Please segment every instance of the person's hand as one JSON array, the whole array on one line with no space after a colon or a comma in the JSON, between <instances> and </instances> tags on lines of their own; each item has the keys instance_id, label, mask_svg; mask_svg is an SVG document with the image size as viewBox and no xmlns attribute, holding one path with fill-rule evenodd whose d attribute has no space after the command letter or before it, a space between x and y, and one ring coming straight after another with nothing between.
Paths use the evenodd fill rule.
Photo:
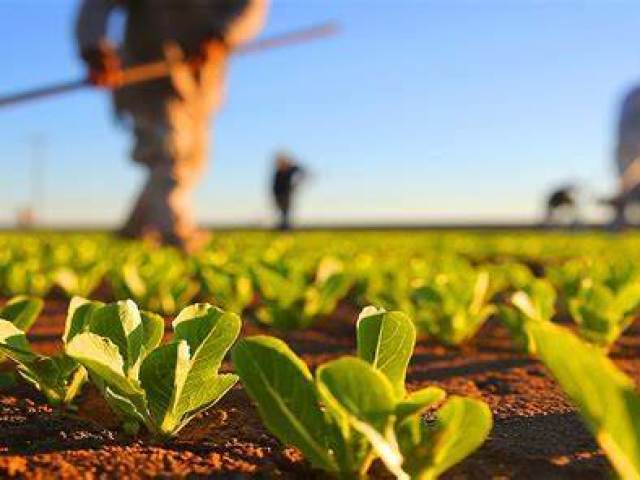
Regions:
<instances>
[{"instance_id":1,"label":"person's hand","mask_svg":"<svg viewBox=\"0 0 640 480\"><path fill-rule=\"evenodd\" d=\"M195 56L194 61L194 66L199 67L207 63L222 63L230 53L229 47L221 37L217 36L210 36L201 42L198 52Z\"/></svg>"},{"instance_id":2,"label":"person's hand","mask_svg":"<svg viewBox=\"0 0 640 480\"><path fill-rule=\"evenodd\" d=\"M113 89L123 85L124 78L121 62L116 50L111 46L106 44L102 44L86 50L82 52L82 57L89 69L89 81L94 85L104 88Z\"/></svg>"}]
</instances>

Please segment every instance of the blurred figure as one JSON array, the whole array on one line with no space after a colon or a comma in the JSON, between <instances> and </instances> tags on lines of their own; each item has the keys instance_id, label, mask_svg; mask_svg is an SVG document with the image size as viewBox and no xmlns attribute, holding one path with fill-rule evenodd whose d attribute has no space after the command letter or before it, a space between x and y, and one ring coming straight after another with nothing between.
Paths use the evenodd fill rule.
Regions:
<instances>
[{"instance_id":1,"label":"blurred figure","mask_svg":"<svg viewBox=\"0 0 640 480\"><path fill-rule=\"evenodd\" d=\"M132 130L135 138L132 159L149 170L148 179L128 219L120 233L127 237L147 237L191 251L198 248L208 237L196 227L192 214L191 195L204 170L207 154L209 120L222 104L225 72L228 58L236 47L250 40L262 29L268 6L267 0L83 0L77 21L76 34L81 56L89 67L91 80L95 85L114 89L114 103L117 114ZM163 55L172 66L171 77L129 86L123 85L123 67L162 60ZM126 29L123 43L118 49L107 38L107 25L110 14L118 6L126 15Z\"/></svg>"},{"instance_id":2,"label":"blurred figure","mask_svg":"<svg viewBox=\"0 0 640 480\"><path fill-rule=\"evenodd\" d=\"M566 185L552 191L546 201L546 211L545 222L547 225L560 224L575 224L579 223L579 217L577 197L577 188L573 185Z\"/></svg>"},{"instance_id":3,"label":"blurred figure","mask_svg":"<svg viewBox=\"0 0 640 480\"><path fill-rule=\"evenodd\" d=\"M275 171L273 179L272 192L274 196L274 200L280 214L280 221L278 227L282 231L291 229L290 217L292 198L294 191L306 173L294 160L287 152L278 152L275 158Z\"/></svg>"},{"instance_id":4,"label":"blurred figure","mask_svg":"<svg viewBox=\"0 0 640 480\"><path fill-rule=\"evenodd\" d=\"M34 227L36 220L36 216L33 209L27 206L27 207L20 208L17 212L16 224L18 229L24 230L28 230Z\"/></svg>"},{"instance_id":5,"label":"blurred figure","mask_svg":"<svg viewBox=\"0 0 640 480\"><path fill-rule=\"evenodd\" d=\"M626 96L623 102L618 127L618 136L616 152L616 163L619 179L619 193L611 199L605 199L601 202L614 208L615 214L611 226L613 230L620 230L628 225L627 210L631 204L640 202L640 87L636 87Z\"/></svg>"}]
</instances>

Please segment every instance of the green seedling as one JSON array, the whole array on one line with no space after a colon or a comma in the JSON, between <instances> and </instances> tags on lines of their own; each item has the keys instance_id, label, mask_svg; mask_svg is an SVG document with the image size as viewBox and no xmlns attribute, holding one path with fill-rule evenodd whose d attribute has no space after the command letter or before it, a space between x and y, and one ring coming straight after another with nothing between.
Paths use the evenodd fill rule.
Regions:
<instances>
[{"instance_id":1,"label":"green seedling","mask_svg":"<svg viewBox=\"0 0 640 480\"><path fill-rule=\"evenodd\" d=\"M5 293L11 296L20 295L29 295L39 297L45 296L49 291L52 285L52 279L46 268L36 259L30 260L23 260L12 262L4 266L1 271L2 281L2 286Z\"/></svg>"},{"instance_id":2,"label":"green seedling","mask_svg":"<svg viewBox=\"0 0 640 480\"><path fill-rule=\"evenodd\" d=\"M237 381L237 376L218 372L225 355L239 334L242 322L236 314L226 312L207 304L195 304L183 309L172 323L174 334L171 342L160 345L165 324L160 316L139 311L135 303L129 300L105 306L93 313L86 332L76 335L66 346L67 354L85 367L113 410L122 417L124 430L133 433L143 424L154 438L161 440L175 436L194 416L214 405Z\"/></svg>"},{"instance_id":3,"label":"green seedling","mask_svg":"<svg viewBox=\"0 0 640 480\"><path fill-rule=\"evenodd\" d=\"M578 325L580 335L588 341L608 350L620 336L631 324L640 309L640 282L629 283L616 292L612 290L603 284L596 283L590 280L583 281L577 294L569 303L569 310L574 320Z\"/></svg>"},{"instance_id":4,"label":"green seedling","mask_svg":"<svg viewBox=\"0 0 640 480\"><path fill-rule=\"evenodd\" d=\"M250 276L244 268L227 266L221 267L206 265L201 265L198 269L198 273L202 283L204 298L225 310L241 314L245 308L251 304L254 296L254 289Z\"/></svg>"},{"instance_id":5,"label":"green seedling","mask_svg":"<svg viewBox=\"0 0 640 480\"><path fill-rule=\"evenodd\" d=\"M141 251L127 259L121 264L115 266L112 270L110 277L111 284L116 298L122 299L131 298L139 305L148 310L168 315L172 315L188 305L200 291L200 284L193 279L188 265L172 250L166 249L154 252Z\"/></svg>"},{"instance_id":6,"label":"green seedling","mask_svg":"<svg viewBox=\"0 0 640 480\"><path fill-rule=\"evenodd\" d=\"M30 326L33 322L32 318L42 306L35 301L30 304L25 299L23 305L31 305L25 307L21 315L17 315L17 321L0 320L0 351L16 363L20 375L29 383L42 393L50 404L70 406L88 377L86 371L76 362L62 352L49 356L38 354L33 351L27 339L25 330L18 327ZM76 297L70 303L65 324L65 332L62 339L65 345L76 335L84 329L88 320L95 309L99 308L101 304ZM17 302L7 307L15 307L21 303Z\"/></svg>"},{"instance_id":7,"label":"green seedling","mask_svg":"<svg viewBox=\"0 0 640 480\"><path fill-rule=\"evenodd\" d=\"M528 337L525 330L525 323L527 319L546 321L550 321L555 313L556 293L554 288L548 281L540 279L534 279L521 290L513 294L508 304L500 305L498 309L499 314L498 317L502 322L509 332L514 343L519 349L527 351L528 345Z\"/></svg>"},{"instance_id":8,"label":"green seedling","mask_svg":"<svg viewBox=\"0 0 640 480\"><path fill-rule=\"evenodd\" d=\"M9 300L0 310L0 319L9 321L21 330L25 332L29 331L37 319L42 310L45 302L39 298L23 296L18 296Z\"/></svg>"},{"instance_id":9,"label":"green seedling","mask_svg":"<svg viewBox=\"0 0 640 480\"><path fill-rule=\"evenodd\" d=\"M415 307L416 323L419 329L434 337L439 341L448 345L459 345L472 338L488 317L496 311L494 306L489 303L490 286L489 275L484 271L470 277L451 274L441 274L434 277L432 281L414 290L412 294L412 299Z\"/></svg>"},{"instance_id":10,"label":"green seedling","mask_svg":"<svg viewBox=\"0 0 640 480\"><path fill-rule=\"evenodd\" d=\"M380 458L389 471L398 478L433 479L475 450L487 436L492 424L491 414L486 404L478 400L452 397L439 408L434 425L427 425L421 417L427 409L434 408L444 400L445 391L432 386L407 395L404 385L407 367L415 344L415 326L407 316L399 312L387 312L370 307L362 312L358 321L358 357L344 357L319 366L314 378L305 363L281 340L266 336L249 337L240 341L232 353L234 364L244 386L257 405L261 416L269 430L285 444L297 447L314 466L340 478L365 478L373 460Z\"/></svg>"},{"instance_id":11,"label":"green seedling","mask_svg":"<svg viewBox=\"0 0 640 480\"><path fill-rule=\"evenodd\" d=\"M88 297L94 292L102 280L105 274L107 269L104 263L100 262L82 268L74 269L69 266L64 266L57 268L53 274L54 284L61 288L70 299L75 296Z\"/></svg>"},{"instance_id":12,"label":"green seedling","mask_svg":"<svg viewBox=\"0 0 640 480\"><path fill-rule=\"evenodd\" d=\"M516 291L526 287L529 283L533 281L535 277L529 268L521 263L513 262L503 262L505 263L483 265L483 267L490 275L491 280L490 287L489 298L493 298L496 295Z\"/></svg>"},{"instance_id":13,"label":"green seedling","mask_svg":"<svg viewBox=\"0 0 640 480\"><path fill-rule=\"evenodd\" d=\"M279 330L293 330L307 328L320 318L333 312L339 301L346 296L352 283L350 276L343 271L342 266L326 260L320 262L313 281L309 282L302 271L297 270L287 271L286 269L263 265L257 265L252 269L253 279L262 300L262 304L255 313L259 322Z\"/></svg>"}]
</instances>

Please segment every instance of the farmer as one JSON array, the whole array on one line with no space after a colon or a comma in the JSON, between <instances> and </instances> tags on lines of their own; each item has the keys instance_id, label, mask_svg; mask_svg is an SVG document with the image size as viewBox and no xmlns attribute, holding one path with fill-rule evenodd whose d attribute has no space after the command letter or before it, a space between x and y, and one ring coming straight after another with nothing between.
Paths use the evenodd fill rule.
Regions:
<instances>
[{"instance_id":1,"label":"farmer","mask_svg":"<svg viewBox=\"0 0 640 480\"><path fill-rule=\"evenodd\" d=\"M120 232L122 236L133 238L146 237L191 251L202 245L207 236L197 228L192 215L191 195L205 168L209 139L208 128L210 119L222 104L225 72L228 58L235 48L253 38L260 30L264 22L269 0L94 0L83 0L77 21L76 34L81 56L88 66L90 79L95 85L115 90L113 96L116 115L132 129L135 140L131 155L134 161L145 166L149 172L147 181L128 219ZM170 77L129 86L123 85L122 68L157 61L164 57L172 66ZM119 6L126 15L126 25L123 44L117 47L107 38L107 25L110 14Z\"/></svg>"},{"instance_id":2,"label":"farmer","mask_svg":"<svg viewBox=\"0 0 640 480\"><path fill-rule=\"evenodd\" d=\"M282 231L291 229L290 219L290 215L293 192L304 175L304 171L294 160L288 153L280 152L275 156L275 172L273 178L272 191L275 203L280 215L280 221L278 227Z\"/></svg>"},{"instance_id":3,"label":"farmer","mask_svg":"<svg viewBox=\"0 0 640 480\"><path fill-rule=\"evenodd\" d=\"M618 128L618 141L616 151L616 165L619 176L619 192L616 197L603 201L615 209L615 216L611 226L615 229L621 229L627 225L626 208L629 204L640 200L640 87L636 87L624 98Z\"/></svg>"},{"instance_id":4,"label":"farmer","mask_svg":"<svg viewBox=\"0 0 640 480\"><path fill-rule=\"evenodd\" d=\"M545 224L552 225L556 223L564 223L569 222L575 224L579 222L577 195L577 188L573 185L564 185L553 190L548 196L546 200L546 209Z\"/></svg>"}]
</instances>

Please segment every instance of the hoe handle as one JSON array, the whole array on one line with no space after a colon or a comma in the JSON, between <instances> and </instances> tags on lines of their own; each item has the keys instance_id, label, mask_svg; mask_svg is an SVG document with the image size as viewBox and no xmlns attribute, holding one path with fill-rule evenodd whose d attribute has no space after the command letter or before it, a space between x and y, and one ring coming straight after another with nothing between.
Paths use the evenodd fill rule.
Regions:
<instances>
[{"instance_id":1,"label":"hoe handle","mask_svg":"<svg viewBox=\"0 0 640 480\"><path fill-rule=\"evenodd\" d=\"M264 51L304 43L336 34L340 28L334 23L326 23L306 29L298 30L279 35L250 43L237 49L235 53L242 55L258 53ZM4 96L0 96L0 108L6 106L46 97L57 95L81 89L90 86L91 82L86 78L75 80L51 85ZM141 83L169 76L170 66L165 60L138 65L123 70L123 86Z\"/></svg>"}]
</instances>

